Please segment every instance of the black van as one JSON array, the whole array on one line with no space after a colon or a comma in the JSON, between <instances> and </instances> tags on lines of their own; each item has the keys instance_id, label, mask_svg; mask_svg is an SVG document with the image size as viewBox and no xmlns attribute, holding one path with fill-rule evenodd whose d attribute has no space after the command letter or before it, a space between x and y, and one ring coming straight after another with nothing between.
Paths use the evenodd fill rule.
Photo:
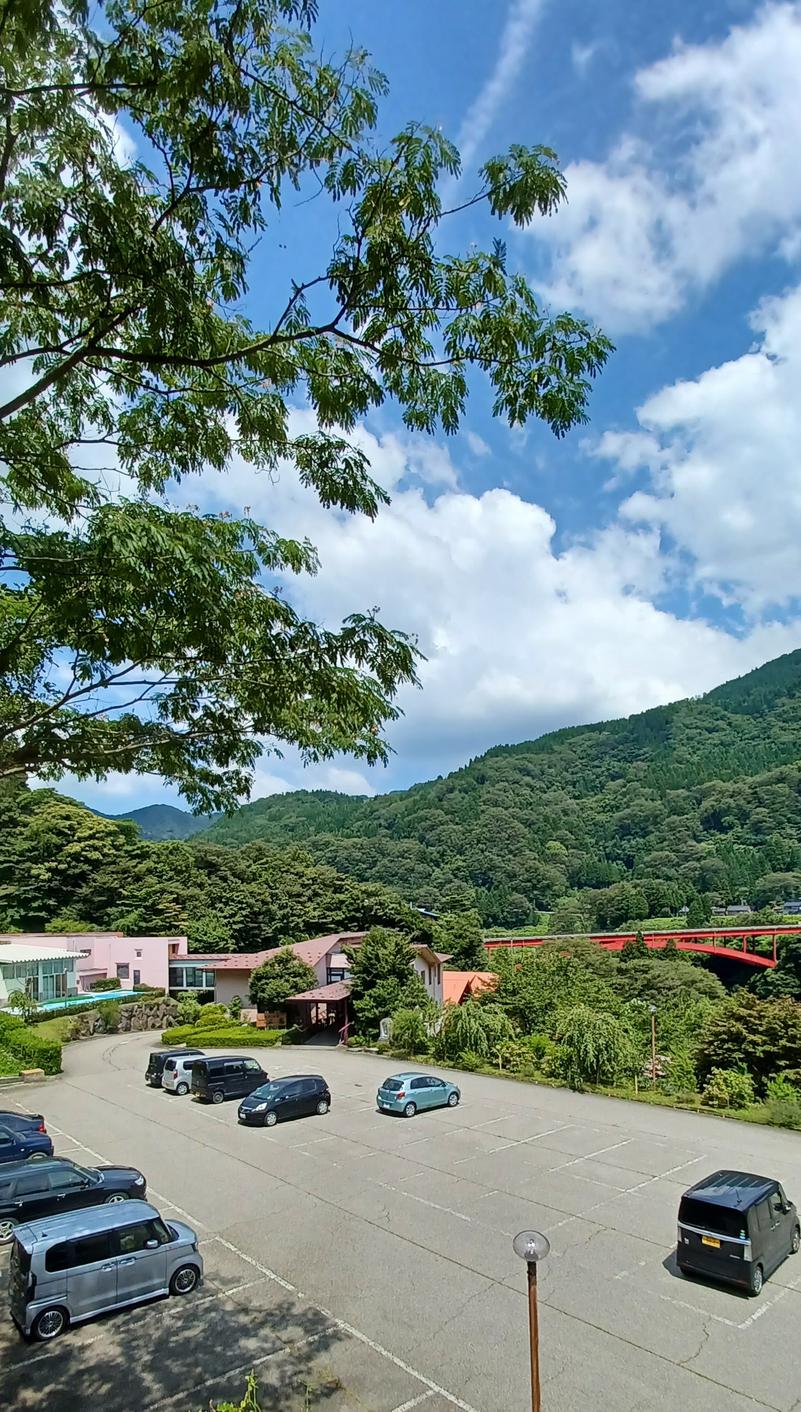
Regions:
<instances>
[{"instance_id":1,"label":"black van","mask_svg":"<svg viewBox=\"0 0 801 1412\"><path fill-rule=\"evenodd\" d=\"M157 1051L151 1051L145 1073L145 1082L155 1088L161 1088L165 1063L170 1057L185 1057L195 1055L201 1055L204 1051L197 1049L182 1047L178 1049L169 1049Z\"/></svg>"},{"instance_id":2,"label":"black van","mask_svg":"<svg viewBox=\"0 0 801 1412\"><path fill-rule=\"evenodd\" d=\"M759 1294L765 1279L791 1254L796 1254L801 1246L801 1227L796 1206L788 1200L779 1181L752 1174L723 1170L714 1173L688 1190L681 1199L678 1220L677 1264L683 1274L696 1274L745 1287L753 1295Z\"/></svg>"},{"instance_id":3,"label":"black van","mask_svg":"<svg viewBox=\"0 0 801 1412\"><path fill-rule=\"evenodd\" d=\"M192 1094L202 1100L220 1103L228 1098L243 1098L262 1084L268 1082L268 1075L256 1060L242 1055L231 1055L211 1056L206 1055L193 1065L191 1087Z\"/></svg>"}]
</instances>

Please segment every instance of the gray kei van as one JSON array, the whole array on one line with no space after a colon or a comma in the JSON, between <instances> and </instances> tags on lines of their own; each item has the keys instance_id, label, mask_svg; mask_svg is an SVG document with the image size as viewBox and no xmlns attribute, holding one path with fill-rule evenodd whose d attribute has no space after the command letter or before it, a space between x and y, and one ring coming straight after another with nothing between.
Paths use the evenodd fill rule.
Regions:
<instances>
[{"instance_id":1,"label":"gray kei van","mask_svg":"<svg viewBox=\"0 0 801 1412\"><path fill-rule=\"evenodd\" d=\"M16 1228L11 1254L9 1276L10 1312L21 1333L45 1342L54 1339L70 1324L160 1295L192 1293L203 1277L203 1264L194 1230L179 1221L164 1221L155 1207L146 1202L133 1200L38 1220Z\"/></svg>"}]
</instances>

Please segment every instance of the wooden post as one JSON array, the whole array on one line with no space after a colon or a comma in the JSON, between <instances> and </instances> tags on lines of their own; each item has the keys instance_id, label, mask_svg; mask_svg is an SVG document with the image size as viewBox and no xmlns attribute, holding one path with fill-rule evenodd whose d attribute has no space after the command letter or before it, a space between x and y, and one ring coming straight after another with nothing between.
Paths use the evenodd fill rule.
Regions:
<instances>
[{"instance_id":1,"label":"wooden post","mask_svg":"<svg viewBox=\"0 0 801 1412\"><path fill-rule=\"evenodd\" d=\"M532 1412L541 1412L541 1399L539 1365L539 1342L537 1288L537 1265L536 1261L530 1261L527 1266L528 1278L528 1292L530 1347L531 1387L531 1404Z\"/></svg>"}]
</instances>

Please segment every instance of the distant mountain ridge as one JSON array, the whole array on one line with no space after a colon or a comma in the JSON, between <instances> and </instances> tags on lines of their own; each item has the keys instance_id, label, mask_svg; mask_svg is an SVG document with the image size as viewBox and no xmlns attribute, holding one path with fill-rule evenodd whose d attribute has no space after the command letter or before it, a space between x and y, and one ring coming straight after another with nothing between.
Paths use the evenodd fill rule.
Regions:
<instances>
[{"instance_id":1,"label":"distant mountain ridge","mask_svg":"<svg viewBox=\"0 0 801 1412\"><path fill-rule=\"evenodd\" d=\"M126 813L110 814L97 809L91 810L100 817L116 822L131 821L137 824L143 838L149 841L184 840L208 829L218 816L195 816L171 804L156 804L132 810Z\"/></svg>"},{"instance_id":2,"label":"distant mountain ridge","mask_svg":"<svg viewBox=\"0 0 801 1412\"><path fill-rule=\"evenodd\" d=\"M529 742L498 746L444 778L368 799L325 791L300 791L256 800L207 828L202 843L303 842L315 857L360 880L392 883L420 904L478 903L487 921L497 913L543 907L576 890L602 888L624 880L670 883L675 891L709 891L736 902L766 873L801 870L801 648L695 698L651 709L624 719L563 729Z\"/></svg>"}]
</instances>

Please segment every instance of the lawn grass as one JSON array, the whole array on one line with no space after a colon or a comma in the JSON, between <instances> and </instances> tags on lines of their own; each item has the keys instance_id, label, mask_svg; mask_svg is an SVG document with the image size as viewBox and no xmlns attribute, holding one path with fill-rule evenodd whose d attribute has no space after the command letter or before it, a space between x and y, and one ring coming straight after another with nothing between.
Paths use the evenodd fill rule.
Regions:
<instances>
[{"instance_id":1,"label":"lawn grass","mask_svg":"<svg viewBox=\"0 0 801 1412\"><path fill-rule=\"evenodd\" d=\"M62 1043L68 1038L72 1023L72 1017L68 1015L60 1015L48 1020L38 1022L36 1026L36 1033L44 1038Z\"/></svg>"}]
</instances>

